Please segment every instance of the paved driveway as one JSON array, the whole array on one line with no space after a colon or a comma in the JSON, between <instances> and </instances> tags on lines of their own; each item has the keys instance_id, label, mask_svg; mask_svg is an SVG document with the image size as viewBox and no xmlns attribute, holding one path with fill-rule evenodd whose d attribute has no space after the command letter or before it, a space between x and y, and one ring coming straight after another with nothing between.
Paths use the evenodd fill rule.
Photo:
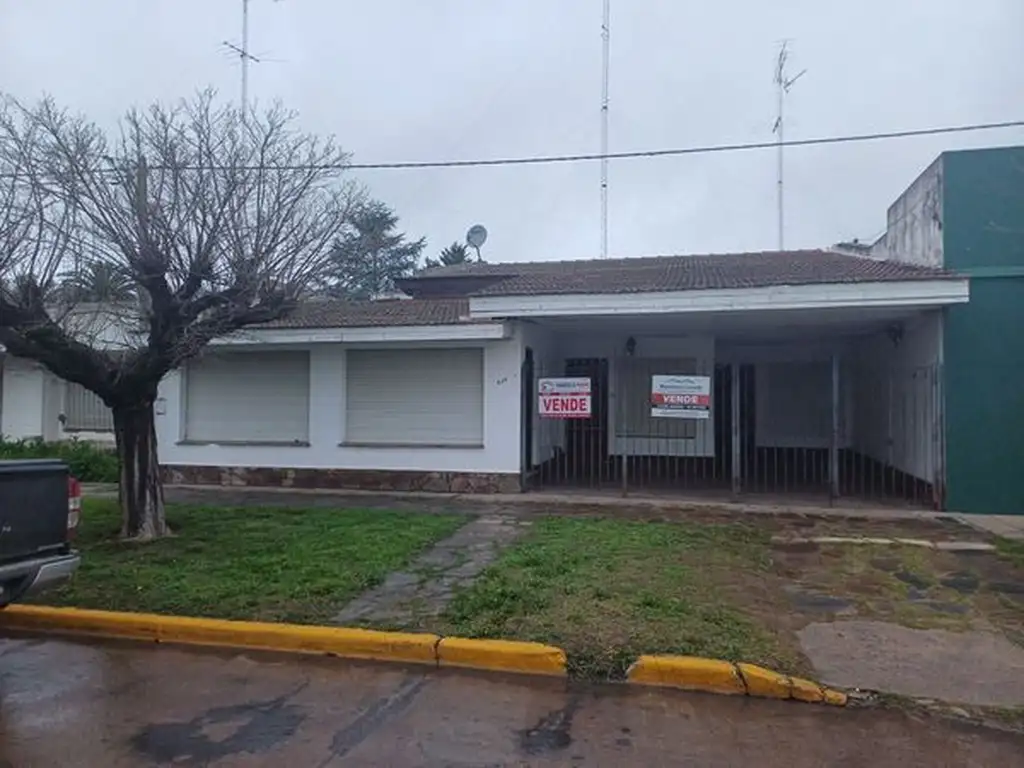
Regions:
<instances>
[{"instance_id":1,"label":"paved driveway","mask_svg":"<svg viewBox=\"0 0 1024 768\"><path fill-rule=\"evenodd\" d=\"M901 714L620 688L571 688L563 682L440 672L383 665L358 665L339 660L290 658L199 652L152 645L85 645L49 640L0 638L0 765L21 768L58 766L290 766L297 768L325 766L787 766L1015 766L1024 764L1024 738L937 721L912 719Z\"/></svg>"}]
</instances>

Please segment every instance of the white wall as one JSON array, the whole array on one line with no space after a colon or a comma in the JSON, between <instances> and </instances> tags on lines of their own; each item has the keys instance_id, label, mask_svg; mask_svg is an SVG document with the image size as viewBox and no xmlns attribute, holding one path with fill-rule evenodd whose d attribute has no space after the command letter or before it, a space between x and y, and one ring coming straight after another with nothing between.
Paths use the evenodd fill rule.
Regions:
<instances>
[{"instance_id":1,"label":"white wall","mask_svg":"<svg viewBox=\"0 0 1024 768\"><path fill-rule=\"evenodd\" d=\"M43 388L42 400L43 404L42 413L42 436L45 441L55 441L63 438L63 428L59 417L62 412L65 389L65 381L48 371L44 371L42 384Z\"/></svg>"},{"instance_id":2,"label":"white wall","mask_svg":"<svg viewBox=\"0 0 1024 768\"><path fill-rule=\"evenodd\" d=\"M44 385L45 371L35 363L7 355L4 359L2 373L3 399L3 408L0 414L0 434L10 439L41 438L44 434Z\"/></svg>"},{"instance_id":3,"label":"white wall","mask_svg":"<svg viewBox=\"0 0 1024 768\"><path fill-rule=\"evenodd\" d=\"M883 463L930 482L941 475L942 453L941 391L942 317L940 310L922 315L902 325L902 337L896 345L888 333L880 333L860 340L855 347L856 364L854 380L853 446L860 452Z\"/></svg>"},{"instance_id":4,"label":"white wall","mask_svg":"<svg viewBox=\"0 0 1024 768\"><path fill-rule=\"evenodd\" d=\"M944 264L943 245L943 159L940 155L888 209L886 234L872 248L872 256L924 266L940 267Z\"/></svg>"},{"instance_id":5,"label":"white wall","mask_svg":"<svg viewBox=\"0 0 1024 768\"><path fill-rule=\"evenodd\" d=\"M484 353L484 448L353 447L339 445L344 439L345 390L345 346L340 344L310 345L310 430L308 446L187 444L183 442L182 375L175 371L161 383L159 412L156 419L161 463L169 465L335 469L437 471L496 473L518 473L520 468L520 436L519 417L521 344L518 339L434 346L483 346ZM359 345L363 348L395 345Z\"/></svg>"},{"instance_id":6,"label":"white wall","mask_svg":"<svg viewBox=\"0 0 1024 768\"><path fill-rule=\"evenodd\" d=\"M535 323L523 322L517 325L517 335L521 340L523 355L527 346L533 350L534 358L534 374L536 378L564 375L565 359L560 350L559 337L543 326ZM532 460L535 467L553 458L559 449L564 449L566 444L565 421L539 417L538 412L537 394L534 390Z\"/></svg>"}]
</instances>

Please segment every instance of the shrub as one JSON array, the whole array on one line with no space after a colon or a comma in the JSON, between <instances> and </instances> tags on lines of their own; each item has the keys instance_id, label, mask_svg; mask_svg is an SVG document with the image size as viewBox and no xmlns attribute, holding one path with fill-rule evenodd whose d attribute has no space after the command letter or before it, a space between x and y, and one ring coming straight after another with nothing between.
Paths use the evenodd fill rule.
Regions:
<instances>
[{"instance_id":1,"label":"shrub","mask_svg":"<svg viewBox=\"0 0 1024 768\"><path fill-rule=\"evenodd\" d=\"M72 474L83 482L117 483L119 479L119 464L116 454L112 449L99 446L83 441L74 440L58 442L45 442L40 439L11 440L0 438L0 460L50 458L64 460L69 466Z\"/></svg>"}]
</instances>

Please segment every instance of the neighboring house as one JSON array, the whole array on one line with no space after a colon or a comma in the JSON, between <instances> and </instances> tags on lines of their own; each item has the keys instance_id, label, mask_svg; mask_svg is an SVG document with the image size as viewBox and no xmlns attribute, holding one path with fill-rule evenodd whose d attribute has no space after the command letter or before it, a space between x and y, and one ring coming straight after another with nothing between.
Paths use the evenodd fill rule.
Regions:
<instances>
[{"instance_id":1,"label":"neighboring house","mask_svg":"<svg viewBox=\"0 0 1024 768\"><path fill-rule=\"evenodd\" d=\"M943 317L945 464L948 508L973 512L1024 514L1024 483L1019 479L1024 461L1024 340L1024 146L949 152L940 155L889 209L886 235L874 246L876 255L915 264L952 270L971 279L971 304L950 309Z\"/></svg>"},{"instance_id":2,"label":"neighboring house","mask_svg":"<svg viewBox=\"0 0 1024 768\"><path fill-rule=\"evenodd\" d=\"M0 350L0 436L13 439L43 439L49 441L75 439L104 444L113 444L113 420L109 410L96 395L77 384L65 381L54 375L37 363L7 355Z\"/></svg>"},{"instance_id":3,"label":"neighboring house","mask_svg":"<svg viewBox=\"0 0 1024 768\"><path fill-rule=\"evenodd\" d=\"M918 193L933 182L919 181L890 211L889 234L872 248L558 262L459 265L428 270L399 284L410 299L358 303L310 303L288 319L221 340L162 383L156 414L161 458L171 479L182 482L477 492L581 486L631 492L806 494L947 507L973 512L1024 512L1024 490L1012 470L1024 455L1019 377L1001 377L1024 360L1019 324L1024 298L1019 293L1023 268L1021 184L1011 188L999 162L982 151L944 154L937 219L935 193ZM995 298L971 285L979 277L997 287ZM977 195L983 177L1004 179Z\"/></svg>"},{"instance_id":4,"label":"neighboring house","mask_svg":"<svg viewBox=\"0 0 1024 768\"><path fill-rule=\"evenodd\" d=\"M100 398L80 385L62 380L45 369L42 364L8 355L0 345L0 435L9 439L43 439L49 441L75 439L112 445L114 440L112 415ZM52 308L51 312L67 330L91 344L116 350L138 343L136 322L138 315L135 306L130 304L102 305L84 302L67 309Z\"/></svg>"}]
</instances>

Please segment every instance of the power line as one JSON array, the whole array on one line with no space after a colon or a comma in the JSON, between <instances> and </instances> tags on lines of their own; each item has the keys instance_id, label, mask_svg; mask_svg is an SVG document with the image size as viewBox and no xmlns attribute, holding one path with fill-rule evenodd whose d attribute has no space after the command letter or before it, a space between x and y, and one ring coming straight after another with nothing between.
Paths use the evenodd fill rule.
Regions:
<instances>
[{"instance_id":1,"label":"power line","mask_svg":"<svg viewBox=\"0 0 1024 768\"><path fill-rule=\"evenodd\" d=\"M678 148L587 154L556 155L485 159L441 161L419 161L351 164L339 167L355 170L375 170L529 165L609 160L649 158L770 149L785 147L813 146L906 138L1024 127L1024 120L972 124L897 131L790 140L782 142L771 141L695 146Z\"/></svg>"},{"instance_id":2,"label":"power line","mask_svg":"<svg viewBox=\"0 0 1024 768\"><path fill-rule=\"evenodd\" d=\"M778 141L753 142L606 153L576 154L445 161L419 161L372 163L356 163L256 165L225 166L221 165L195 166L177 166L179 170L382 170L481 167L549 164L611 160L638 159L776 149L780 146ZM1024 127L1024 120L971 124L896 131L790 140L781 143L785 147L805 147L908 138ZM97 173L121 173L124 169L103 168L93 171ZM149 170L168 170L168 166L149 164ZM18 174L0 173L0 178L13 178Z\"/></svg>"}]
</instances>

